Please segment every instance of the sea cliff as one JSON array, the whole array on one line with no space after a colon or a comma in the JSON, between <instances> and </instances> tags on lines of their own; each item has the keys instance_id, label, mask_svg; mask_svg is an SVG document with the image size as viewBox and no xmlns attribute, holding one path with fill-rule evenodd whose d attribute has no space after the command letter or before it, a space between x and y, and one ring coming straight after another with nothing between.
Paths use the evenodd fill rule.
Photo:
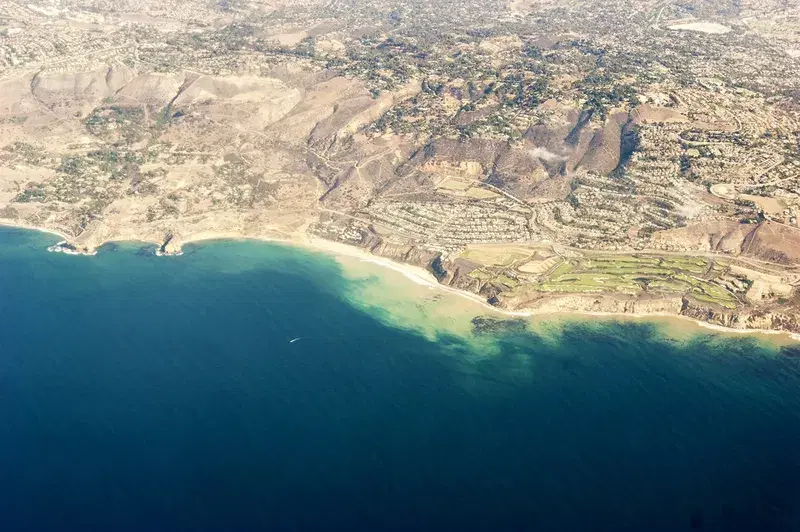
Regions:
<instances>
[{"instance_id":1,"label":"sea cliff","mask_svg":"<svg viewBox=\"0 0 800 532\"><path fill-rule=\"evenodd\" d=\"M732 331L786 333L800 339L800 314L793 312L793 308L782 309L764 309L744 304L733 308L723 308L717 305L701 303L691 297L667 295L613 293L600 290L591 294L530 292L521 295L490 282L484 282L470 275L472 265L460 258L449 258L443 253L402 242L394 242L373 234L362 235L357 239L347 241L316 233L313 227L306 226L292 233L261 231L256 233L231 231L219 232L208 230L185 234L169 231L156 241L152 232L145 232L139 237L135 231L128 231L118 236L109 234L105 241L75 242L65 239L50 247L50 251L79 255L93 255L104 242L126 240L152 242L155 246L155 254L161 256L181 256L183 246L188 243L207 240L247 238L275 241L307 246L337 254L347 254L400 270L416 280L454 292L482 303L500 313L516 316L543 316L559 314L646 317L672 316L688 318L699 323ZM28 228L47 232L48 228Z\"/></svg>"}]
</instances>

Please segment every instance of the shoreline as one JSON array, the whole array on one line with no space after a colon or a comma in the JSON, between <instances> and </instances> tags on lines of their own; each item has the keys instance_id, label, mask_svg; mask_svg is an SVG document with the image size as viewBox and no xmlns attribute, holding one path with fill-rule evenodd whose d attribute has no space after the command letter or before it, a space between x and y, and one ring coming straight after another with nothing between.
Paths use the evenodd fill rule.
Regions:
<instances>
[{"instance_id":1,"label":"shoreline","mask_svg":"<svg viewBox=\"0 0 800 532\"><path fill-rule=\"evenodd\" d=\"M300 247L313 252L320 252L331 255L334 259L338 256L345 256L376 265L400 274L413 283L432 289L440 290L468 300L495 314L513 318L543 319L547 317L560 318L595 318L639 321L643 320L662 321L674 320L693 325L698 328L725 334L767 336L774 340L779 337L795 342L800 342L800 334L786 331L763 329L738 329L710 323L683 315L663 312L639 313L594 312L584 311L549 311L528 309L517 311L510 311L493 306L478 295L441 284L430 272L421 267L397 262L387 258L375 255L357 247L303 234L297 234L286 238L263 236L247 236L230 232L204 232L181 239L180 246L205 242L226 240L243 241L256 241ZM69 242L69 237L58 231L0 221L1 226L33 231L55 235ZM153 245L159 247L163 244L147 239L132 239L128 240L106 240L102 244L127 241ZM178 253L162 253L161 256L179 256L183 254L179 247ZM81 255L96 255L97 247L86 253L74 253Z\"/></svg>"},{"instance_id":2,"label":"shoreline","mask_svg":"<svg viewBox=\"0 0 800 532\"><path fill-rule=\"evenodd\" d=\"M42 233L55 235L67 242L71 237L59 231L50 229L45 229L40 227L29 225L23 224L11 223L6 221L0 220L0 226L18 229L28 230L37 232Z\"/></svg>"}]
</instances>

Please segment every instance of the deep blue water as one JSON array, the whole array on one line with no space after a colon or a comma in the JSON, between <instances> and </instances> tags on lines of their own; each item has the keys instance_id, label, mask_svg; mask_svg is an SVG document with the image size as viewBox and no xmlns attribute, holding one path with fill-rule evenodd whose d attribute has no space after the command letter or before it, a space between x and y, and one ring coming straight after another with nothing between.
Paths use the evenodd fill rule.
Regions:
<instances>
[{"instance_id":1,"label":"deep blue water","mask_svg":"<svg viewBox=\"0 0 800 532\"><path fill-rule=\"evenodd\" d=\"M545 334L515 329L494 333L502 353L487 357L469 356L478 343L443 333L438 342L378 320L347 300L346 282L334 261L294 249L260 243L222 242L193 247L181 258L159 258L138 253L136 246L108 247L95 257L74 257L43 252L50 236L0 228L0 530L273 530L554 530L559 531L800 530L800 358L750 339L701 336L687 343L668 339L654 325L578 322Z\"/></svg>"}]
</instances>

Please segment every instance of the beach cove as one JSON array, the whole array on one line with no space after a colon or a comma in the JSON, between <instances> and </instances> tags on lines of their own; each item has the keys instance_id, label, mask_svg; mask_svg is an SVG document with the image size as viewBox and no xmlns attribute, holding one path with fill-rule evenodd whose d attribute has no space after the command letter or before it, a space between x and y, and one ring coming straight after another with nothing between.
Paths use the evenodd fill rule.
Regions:
<instances>
[{"instance_id":1,"label":"beach cove","mask_svg":"<svg viewBox=\"0 0 800 532\"><path fill-rule=\"evenodd\" d=\"M612 311L565 308L557 301L543 308L531 309L507 310L489 303L484 297L469 291L443 285L428 269L374 254L362 248L308 235L304 230L287 233L278 232L273 236L244 236L238 232L201 231L180 239L169 239L164 243L133 237L129 240L107 241L97 247L83 248L72 246L67 235L36 227L5 225L0 222L0 228L7 227L59 236L59 240L47 246L47 250L72 255L94 256L104 246L121 244L151 246L156 256L179 256L183 254L183 247L218 241L249 241L291 246L331 256L343 266L345 271L362 271L359 262L390 270L417 285L446 292L469 301L478 305L451 300L445 312L450 313L455 308L466 309L475 315L485 311L502 318L524 318L531 323L546 321L579 319L586 320L647 320L668 327L674 335L692 334L699 330L708 330L726 334L751 335L782 345L790 345L800 342L800 334L778 330L751 328L733 328L693 317L659 309L646 308L639 311ZM384 280L398 287L396 295L406 296L410 293L407 285L398 282L399 277L383 272ZM388 306L394 306L395 301L389 301Z\"/></svg>"}]
</instances>

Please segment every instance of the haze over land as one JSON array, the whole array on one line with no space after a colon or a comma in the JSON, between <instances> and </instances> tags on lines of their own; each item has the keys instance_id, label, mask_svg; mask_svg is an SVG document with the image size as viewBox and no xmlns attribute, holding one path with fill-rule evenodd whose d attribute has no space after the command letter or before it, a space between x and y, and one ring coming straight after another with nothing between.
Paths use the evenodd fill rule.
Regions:
<instances>
[{"instance_id":1,"label":"haze over land","mask_svg":"<svg viewBox=\"0 0 800 532\"><path fill-rule=\"evenodd\" d=\"M479 294L493 304L509 309L680 314L732 327L800 331L800 143L800 7L779 0L455 1L179 1L5 0L0 7L0 221L61 232L78 249L91 249L108 240L149 240L175 252L186 240L215 235L292 238L314 236L353 245L396 260L427 267L445 284Z\"/></svg>"}]
</instances>

